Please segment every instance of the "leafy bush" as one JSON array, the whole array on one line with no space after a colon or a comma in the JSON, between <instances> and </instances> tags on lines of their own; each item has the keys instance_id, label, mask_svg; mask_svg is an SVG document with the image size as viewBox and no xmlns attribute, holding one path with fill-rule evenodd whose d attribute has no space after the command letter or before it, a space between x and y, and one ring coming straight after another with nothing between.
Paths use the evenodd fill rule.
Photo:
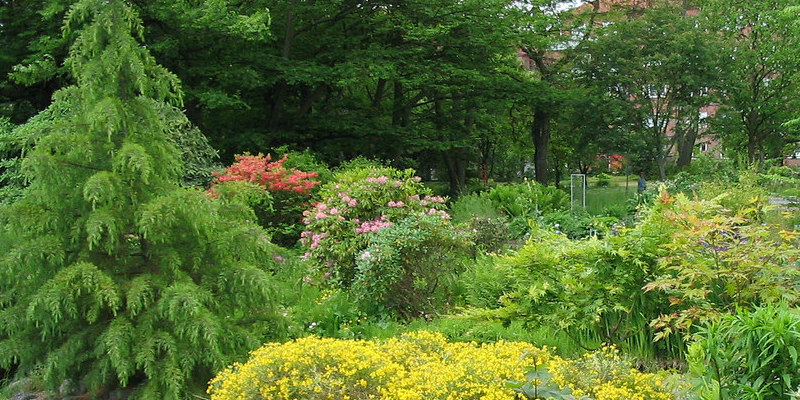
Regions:
<instances>
[{"instance_id":1,"label":"leafy bush","mask_svg":"<svg viewBox=\"0 0 800 400\"><path fill-rule=\"evenodd\" d=\"M657 339L678 330L689 332L696 321L713 318L721 313L732 312L738 308L750 309L758 305L782 300L796 303L800 298L800 291L796 283L800 275L796 260L800 258L800 251L797 246L797 232L782 231L780 227L759 223L759 216L763 213L759 208L742 209L735 212L719 204L720 198L712 200L688 200L683 194L671 199L665 192L662 196L664 223L677 228L670 242L663 246L670 253L661 259L659 265L662 272L658 278L645 286L645 290L659 290L664 292L677 312L666 313L653 321L654 326L660 330Z\"/></svg>"},{"instance_id":2,"label":"leafy bush","mask_svg":"<svg viewBox=\"0 0 800 400\"><path fill-rule=\"evenodd\" d=\"M511 232L513 237L522 238L529 230L529 220L551 213L569 209L569 198L566 193L556 188L545 186L529 180L523 183L498 185L482 195L491 201L495 209L502 211L511 219Z\"/></svg>"},{"instance_id":3,"label":"leafy bush","mask_svg":"<svg viewBox=\"0 0 800 400\"><path fill-rule=\"evenodd\" d=\"M468 222L474 218L499 218L505 215L496 208L494 202L485 195L477 194L467 194L459 197L450 205L450 213L454 223L461 223Z\"/></svg>"},{"instance_id":4,"label":"leafy bush","mask_svg":"<svg viewBox=\"0 0 800 400\"><path fill-rule=\"evenodd\" d=\"M613 343L629 350L634 348L644 356L674 356L680 353L682 346L680 340L650 345L654 330L648 326L649 322L668 310L669 303L663 294L644 292L641 287L658 277L657 260L667 254L664 248L678 227L664 223L663 206L659 205L646 213L642 221L633 229L617 226L605 236L573 241L564 235L542 229L534 229L528 242L516 252L494 258L494 263L480 263L468 270L464 277L469 309L467 315L475 319L496 318L507 321L519 319L533 326L547 326L561 329L585 346L596 341Z\"/></svg>"},{"instance_id":5,"label":"leafy bush","mask_svg":"<svg viewBox=\"0 0 800 400\"><path fill-rule=\"evenodd\" d=\"M527 181L517 184L504 184L496 186L484 194L487 198L491 200L495 207L512 217L530 217L539 214L544 214L569 208L569 199L567 194L561 190L554 187L545 186L533 181Z\"/></svg>"},{"instance_id":6,"label":"leafy bush","mask_svg":"<svg viewBox=\"0 0 800 400\"><path fill-rule=\"evenodd\" d=\"M611 181L611 177L610 175L605 173L600 173L602 174L599 174L595 177L596 181L596 186L599 187L606 187L610 186Z\"/></svg>"},{"instance_id":7,"label":"leafy bush","mask_svg":"<svg viewBox=\"0 0 800 400\"><path fill-rule=\"evenodd\" d=\"M510 380L522 380L533 356L541 362L548 362L551 357L545 350L538 349L527 343L511 342L477 345L473 343L449 343L441 334L419 331L381 342L307 338L282 344L268 344L254 352L250 360L244 364L235 364L222 372L208 385L212 400L222 400L242 398L309 399L349 398L354 400L363 399L515 399L516 395L505 383Z\"/></svg>"},{"instance_id":8,"label":"leafy bush","mask_svg":"<svg viewBox=\"0 0 800 400\"><path fill-rule=\"evenodd\" d=\"M371 313L376 315L383 307L410 318L430 313L444 305L450 303L450 288L445 281L447 277L460 272L463 258L467 255L470 245L464 236L454 231L448 222L439 216L419 215L413 214L392 225L378 231L370 239L369 244L357 258L356 265L357 270L352 285L351 290L362 303L364 309L376 308Z\"/></svg>"},{"instance_id":9,"label":"leafy bush","mask_svg":"<svg viewBox=\"0 0 800 400\"><path fill-rule=\"evenodd\" d=\"M466 231L470 232L477 251L482 252L497 252L507 247L512 240L509 221L508 217L495 208L494 204L488 197L477 194L461 195L450 207L453 223L460 224Z\"/></svg>"},{"instance_id":10,"label":"leafy bush","mask_svg":"<svg viewBox=\"0 0 800 400\"><path fill-rule=\"evenodd\" d=\"M700 329L697 341L690 346L687 357L691 374L699 378L697 382L697 392L701 399L730 400L784 399L791 393L796 393L800 383L800 362L797 357L800 346L800 312L795 308L782 304L758 307L751 311L740 310L735 314L728 314Z\"/></svg>"},{"instance_id":11,"label":"leafy bush","mask_svg":"<svg viewBox=\"0 0 800 400\"><path fill-rule=\"evenodd\" d=\"M274 154L283 154L287 156L287 159L283 166L288 169L293 170L303 171L316 174L315 180L318 180L322 183L330 182L333 178L333 173L328 165L319 159L308 149L301 151L296 151L290 150L288 146L282 146L272 150Z\"/></svg>"}]
</instances>

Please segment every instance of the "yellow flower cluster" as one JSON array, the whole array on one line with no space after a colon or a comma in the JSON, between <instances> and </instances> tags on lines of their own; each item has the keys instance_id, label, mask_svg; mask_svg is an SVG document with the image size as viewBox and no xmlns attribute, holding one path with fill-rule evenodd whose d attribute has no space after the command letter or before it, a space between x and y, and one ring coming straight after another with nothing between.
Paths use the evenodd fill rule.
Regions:
<instances>
[{"instance_id":1,"label":"yellow flower cluster","mask_svg":"<svg viewBox=\"0 0 800 400\"><path fill-rule=\"evenodd\" d=\"M552 375L552 382L562 387L570 387L576 397L585 396L595 400L671 400L675 397L663 388L663 375L643 373L631 367L630 363L620 357L618 350L612 346L605 346L600 351L585 354L582 358L575 360L565 360L554 356L547 367Z\"/></svg>"},{"instance_id":2,"label":"yellow flower cluster","mask_svg":"<svg viewBox=\"0 0 800 400\"><path fill-rule=\"evenodd\" d=\"M278 399L384 399L389 400L432 399L455 400L466 399L511 400L516 398L514 392L505 386L508 380L523 381L535 357L537 365L546 364L552 358L546 349L538 349L527 343L513 342L499 342L491 344L450 343L439 333L419 331L381 342L371 341L306 338L283 344L268 344L252 353L251 359L246 364L236 364L223 371L211 382L208 390L213 400Z\"/></svg>"}]
</instances>

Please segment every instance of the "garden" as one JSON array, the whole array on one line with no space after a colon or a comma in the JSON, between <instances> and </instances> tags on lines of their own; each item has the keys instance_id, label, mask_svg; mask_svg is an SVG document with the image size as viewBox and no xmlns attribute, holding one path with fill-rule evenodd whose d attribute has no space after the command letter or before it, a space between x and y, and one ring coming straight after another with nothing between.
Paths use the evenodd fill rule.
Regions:
<instances>
[{"instance_id":1,"label":"garden","mask_svg":"<svg viewBox=\"0 0 800 400\"><path fill-rule=\"evenodd\" d=\"M771 163L754 164L704 156L662 180L650 179L640 192L633 171L589 168L578 185L565 178L550 186L518 175L506 180L474 175L456 196L429 169L402 168L388 159L356 157L332 164L311 151L279 146L237 154L228 165L220 165L214 148L186 116L179 80L139 44L143 21L126 1L80 0L67 11L63 30L72 40L66 62L73 83L56 91L49 106L21 125L0 124L0 152L17 155L2 159L0 178L0 397L14 399L348 399L713 400L800 399L800 169Z\"/></svg>"}]
</instances>

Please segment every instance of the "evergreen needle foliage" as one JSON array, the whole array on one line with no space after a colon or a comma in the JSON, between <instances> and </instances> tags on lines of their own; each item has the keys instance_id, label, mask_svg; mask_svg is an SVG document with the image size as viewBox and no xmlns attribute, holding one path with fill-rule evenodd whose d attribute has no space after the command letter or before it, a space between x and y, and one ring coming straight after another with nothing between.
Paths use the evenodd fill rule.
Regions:
<instances>
[{"instance_id":1,"label":"evergreen needle foliage","mask_svg":"<svg viewBox=\"0 0 800 400\"><path fill-rule=\"evenodd\" d=\"M270 280L262 260L269 260L273 246L261 228L247 221L255 218L247 207L212 199L200 191L180 187L181 154L169 132L186 119L175 107L182 102L177 78L159 65L137 41L143 31L139 18L123 0L81 0L71 7L65 21L65 34L75 38L66 62L76 83L55 93L46 117L36 118L21 128L35 142L20 164L29 185L20 199L0 209L0 368L16 370L18 377L38 373L49 388L56 388L65 378L85 382L96 394L119 387L135 387L134 398L159 399L187 398L192 389L201 388L214 373L262 342L250 325L271 319Z\"/></svg>"}]
</instances>

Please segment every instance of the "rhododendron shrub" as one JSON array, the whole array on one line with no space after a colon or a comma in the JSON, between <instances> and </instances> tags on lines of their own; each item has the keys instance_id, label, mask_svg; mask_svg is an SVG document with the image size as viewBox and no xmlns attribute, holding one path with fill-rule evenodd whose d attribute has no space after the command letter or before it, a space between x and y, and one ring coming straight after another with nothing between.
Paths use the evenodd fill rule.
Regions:
<instances>
[{"instance_id":1,"label":"rhododendron shrub","mask_svg":"<svg viewBox=\"0 0 800 400\"><path fill-rule=\"evenodd\" d=\"M305 172L294 169L287 169L282 165L288 160L288 155L284 155L281 159L273 161L271 155L259 154L255 156L246 153L235 157L235 163L229 167L222 173L214 173L215 181L212 186L216 183L230 181L248 181L253 182L271 191L289 191L306 194L321 182L310 180L318 175L313 172Z\"/></svg>"},{"instance_id":2,"label":"rhododendron shrub","mask_svg":"<svg viewBox=\"0 0 800 400\"><path fill-rule=\"evenodd\" d=\"M415 176L413 170L400 171L386 167L359 167L339 172L335 180L319 189L320 201L314 204L312 208L304 212L304 222L307 226L300 239L306 250L305 257L311 264L314 270L331 285L349 290L356 281L363 282L369 257L368 248L378 241L383 231L402 223L405 229L416 229L409 226L432 227L432 224L416 224L403 222L410 218L430 217L444 222L437 230L450 229L449 215L445 210L445 198L434 195L420 183L420 178ZM418 267L412 264L425 261L418 258L401 258L392 269L392 281L402 281ZM451 243L438 247L446 241L420 239L417 251L434 253L455 247ZM403 238L397 236L394 249L388 249L385 240L380 252L391 253L404 247ZM436 233L430 237L443 238L447 235ZM385 290L391 291L393 286L387 283ZM427 282L434 286L436 282Z\"/></svg>"},{"instance_id":3,"label":"rhododendron shrub","mask_svg":"<svg viewBox=\"0 0 800 400\"><path fill-rule=\"evenodd\" d=\"M235 193L238 188L246 188L246 185L237 184L233 185L234 189L221 187L236 182L246 182L260 187L268 196L259 198L249 203L255 210L261 225L268 229L273 236L273 242L284 245L291 245L296 241L302 228L301 215L314 188L322 182L312 179L318 177L316 172L306 172L284 166L288 159L288 154L277 160L273 160L271 155L251 155L246 153L235 157L236 162L221 173L214 173L214 179L208 192L213 197Z\"/></svg>"}]
</instances>

